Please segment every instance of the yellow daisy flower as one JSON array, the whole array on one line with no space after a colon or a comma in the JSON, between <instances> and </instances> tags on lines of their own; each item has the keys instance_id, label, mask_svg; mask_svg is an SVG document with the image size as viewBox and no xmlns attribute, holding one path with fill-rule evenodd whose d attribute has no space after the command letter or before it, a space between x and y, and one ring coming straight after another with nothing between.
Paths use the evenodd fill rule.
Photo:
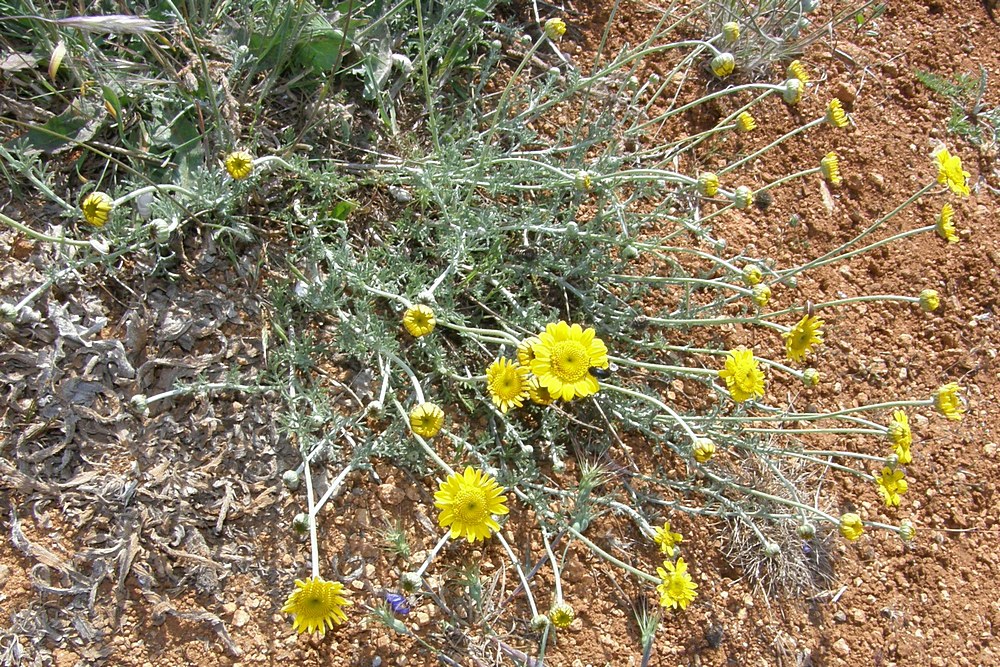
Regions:
<instances>
[{"instance_id":1,"label":"yellow daisy flower","mask_svg":"<svg viewBox=\"0 0 1000 667\"><path fill-rule=\"evenodd\" d=\"M786 355L791 361L802 362L813 347L823 343L823 334L821 330L824 321L812 315L806 315L787 332L782 335L785 341Z\"/></svg>"},{"instance_id":2,"label":"yellow daisy flower","mask_svg":"<svg viewBox=\"0 0 1000 667\"><path fill-rule=\"evenodd\" d=\"M685 609L696 598L698 585L692 581L683 558L678 558L676 564L668 560L663 562L663 567L657 568L657 574L661 579L661 583L657 586L657 590L660 594L660 604L664 607Z\"/></svg>"},{"instance_id":3,"label":"yellow daisy flower","mask_svg":"<svg viewBox=\"0 0 1000 667\"><path fill-rule=\"evenodd\" d=\"M942 148L936 155L938 166L937 182L948 187L954 193L963 196L970 196L968 181L971 174L963 170L960 157L951 155L946 148Z\"/></svg>"},{"instance_id":4,"label":"yellow daisy flower","mask_svg":"<svg viewBox=\"0 0 1000 667\"><path fill-rule=\"evenodd\" d=\"M404 327L412 336L418 337L424 336L432 332L436 324L436 318L432 309L426 305L420 304L408 307L404 314L402 322Z\"/></svg>"},{"instance_id":5,"label":"yellow daisy flower","mask_svg":"<svg viewBox=\"0 0 1000 667\"><path fill-rule=\"evenodd\" d=\"M843 128L849 126L849 121L845 112L839 99L833 98L828 103L827 107L826 122L836 128Z\"/></svg>"},{"instance_id":6,"label":"yellow daisy flower","mask_svg":"<svg viewBox=\"0 0 1000 667\"><path fill-rule=\"evenodd\" d=\"M594 328L582 329L579 324L570 325L563 321L547 325L545 331L539 335L540 342L532 346L535 358L531 361L531 372L537 377L540 384L549 390L553 397L569 400L594 394L600 389L597 380L589 371L592 367L607 368L609 364L606 347L603 341L596 337Z\"/></svg>"},{"instance_id":7,"label":"yellow daisy flower","mask_svg":"<svg viewBox=\"0 0 1000 667\"><path fill-rule=\"evenodd\" d=\"M571 605L561 602L554 605L549 612L549 617L553 625L560 629L568 628L572 623L575 618L575 613Z\"/></svg>"},{"instance_id":8,"label":"yellow daisy flower","mask_svg":"<svg viewBox=\"0 0 1000 667\"><path fill-rule=\"evenodd\" d=\"M856 541L863 533L863 524L859 515L855 513L845 513L840 517L839 530L842 536L851 541Z\"/></svg>"},{"instance_id":9,"label":"yellow daisy flower","mask_svg":"<svg viewBox=\"0 0 1000 667\"><path fill-rule=\"evenodd\" d=\"M698 178L698 192L704 196L713 197L718 193L720 184L718 176L712 172L702 172Z\"/></svg>"},{"instance_id":10,"label":"yellow daisy flower","mask_svg":"<svg viewBox=\"0 0 1000 667\"><path fill-rule=\"evenodd\" d=\"M556 400L546 387L542 386L539 382L537 377L530 375L528 382L528 387L529 397L532 402L539 405L546 406L550 405Z\"/></svg>"},{"instance_id":11,"label":"yellow daisy flower","mask_svg":"<svg viewBox=\"0 0 1000 667\"><path fill-rule=\"evenodd\" d=\"M953 219L954 217L954 209L950 203L945 203L936 219L936 231L939 236L950 244L959 242L959 238L957 234Z\"/></svg>"},{"instance_id":12,"label":"yellow daisy flower","mask_svg":"<svg viewBox=\"0 0 1000 667\"><path fill-rule=\"evenodd\" d=\"M737 116L736 122L737 130L743 133L748 133L757 128L757 125L755 119L751 113L744 111Z\"/></svg>"},{"instance_id":13,"label":"yellow daisy flower","mask_svg":"<svg viewBox=\"0 0 1000 667\"><path fill-rule=\"evenodd\" d=\"M740 402L756 398L763 397L765 377L752 350L741 347L729 351L725 363L725 368L719 371L719 377L725 381L733 400Z\"/></svg>"},{"instance_id":14,"label":"yellow daisy flower","mask_svg":"<svg viewBox=\"0 0 1000 667\"><path fill-rule=\"evenodd\" d=\"M842 178L839 169L839 160L835 152L829 152L820 162L820 167L823 178L835 186L839 186L842 182Z\"/></svg>"},{"instance_id":15,"label":"yellow daisy flower","mask_svg":"<svg viewBox=\"0 0 1000 667\"><path fill-rule=\"evenodd\" d=\"M444 411L438 406L432 403L424 402L414 407L409 414L409 421L412 432L424 438L432 438L439 433L444 423Z\"/></svg>"},{"instance_id":16,"label":"yellow daisy flower","mask_svg":"<svg viewBox=\"0 0 1000 667\"><path fill-rule=\"evenodd\" d=\"M83 200L81 204L81 209L86 222L96 227L101 227L106 224L109 219L113 206L113 201L110 196L102 192L96 191L88 194Z\"/></svg>"},{"instance_id":17,"label":"yellow daisy flower","mask_svg":"<svg viewBox=\"0 0 1000 667\"><path fill-rule=\"evenodd\" d=\"M559 18L550 18L545 22L543 30L545 35L551 40L554 40L564 35L567 29L565 22Z\"/></svg>"},{"instance_id":18,"label":"yellow daisy flower","mask_svg":"<svg viewBox=\"0 0 1000 667\"><path fill-rule=\"evenodd\" d=\"M243 150L240 150L229 153L224 159L224 163L227 173L235 180L242 180L246 178L251 174L253 167L253 156L248 152Z\"/></svg>"},{"instance_id":19,"label":"yellow daisy flower","mask_svg":"<svg viewBox=\"0 0 1000 667\"><path fill-rule=\"evenodd\" d=\"M889 467L883 467L880 475L875 476L875 480L878 486L878 491L884 502L886 507L900 506L901 501L901 495L905 493L908 489L908 483L901 470L894 470Z\"/></svg>"},{"instance_id":20,"label":"yellow daisy flower","mask_svg":"<svg viewBox=\"0 0 1000 667\"><path fill-rule=\"evenodd\" d=\"M488 368L486 374L488 390L495 405L505 414L512 408L522 407L524 400L529 397L528 376L528 369L502 358L493 362Z\"/></svg>"},{"instance_id":21,"label":"yellow daisy flower","mask_svg":"<svg viewBox=\"0 0 1000 667\"><path fill-rule=\"evenodd\" d=\"M803 64L798 60L794 60L787 66L786 75L789 79L794 78L801 82L802 85L809 83L810 79L809 73Z\"/></svg>"},{"instance_id":22,"label":"yellow daisy flower","mask_svg":"<svg viewBox=\"0 0 1000 667\"><path fill-rule=\"evenodd\" d=\"M934 404L937 410L950 421L960 421L964 412L959 394L961 387L956 383L952 382L942 386L936 392L934 398Z\"/></svg>"},{"instance_id":23,"label":"yellow daisy flower","mask_svg":"<svg viewBox=\"0 0 1000 667\"><path fill-rule=\"evenodd\" d=\"M322 635L327 629L344 622L347 618L342 608L353 603L345 597L348 593L341 583L326 581L319 577L311 577L307 580L295 580L295 590L290 594L281 610L282 613L289 613L293 615L293 629L299 632L318 632Z\"/></svg>"},{"instance_id":24,"label":"yellow daisy flower","mask_svg":"<svg viewBox=\"0 0 1000 667\"><path fill-rule=\"evenodd\" d=\"M498 531L500 527L492 515L506 515L509 511L505 504L507 498L503 494L504 490L491 476L468 466L463 473L454 473L441 483L435 495L435 507L441 510L439 525L443 528L450 528L450 535L453 540L464 536L470 542L489 539L493 531Z\"/></svg>"},{"instance_id":25,"label":"yellow daisy flower","mask_svg":"<svg viewBox=\"0 0 1000 667\"><path fill-rule=\"evenodd\" d=\"M669 521L664 521L663 526L655 528L655 534L653 538L654 542L659 545L661 552L668 555L672 554L675 546L679 544L684 540L681 533L671 532L671 526Z\"/></svg>"},{"instance_id":26,"label":"yellow daisy flower","mask_svg":"<svg viewBox=\"0 0 1000 667\"><path fill-rule=\"evenodd\" d=\"M912 455L910 451L910 447L912 443L912 434L906 413L901 410L895 410L888 426L887 436L893 445L894 453L896 454L898 463L904 465L909 464L912 460Z\"/></svg>"}]
</instances>

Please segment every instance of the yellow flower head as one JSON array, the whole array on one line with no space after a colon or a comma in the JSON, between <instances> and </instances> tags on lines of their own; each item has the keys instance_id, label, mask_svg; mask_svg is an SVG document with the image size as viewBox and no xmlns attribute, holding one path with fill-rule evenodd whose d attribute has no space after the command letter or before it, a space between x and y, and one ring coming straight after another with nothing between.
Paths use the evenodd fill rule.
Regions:
<instances>
[{"instance_id":1,"label":"yellow flower head","mask_svg":"<svg viewBox=\"0 0 1000 667\"><path fill-rule=\"evenodd\" d=\"M659 545L661 552L668 555L672 555L675 546L683 541L681 533L671 532L671 526L669 521L664 521L664 526L655 528L654 542Z\"/></svg>"},{"instance_id":2,"label":"yellow flower head","mask_svg":"<svg viewBox=\"0 0 1000 667\"><path fill-rule=\"evenodd\" d=\"M539 382L537 377L531 375L528 381L528 387L529 397L532 402L539 405L546 406L551 405L555 399L546 387L542 386Z\"/></svg>"},{"instance_id":3,"label":"yellow flower head","mask_svg":"<svg viewBox=\"0 0 1000 667\"><path fill-rule=\"evenodd\" d=\"M719 375L725 382L734 401L741 402L764 396L764 388L765 377L752 350L741 347L729 351L725 363L725 368L719 371Z\"/></svg>"},{"instance_id":4,"label":"yellow flower head","mask_svg":"<svg viewBox=\"0 0 1000 667\"><path fill-rule=\"evenodd\" d=\"M762 308L767 306L772 295L772 291L768 285L761 282L760 284L754 285L751 291L752 293L751 298L756 305Z\"/></svg>"},{"instance_id":5,"label":"yellow flower head","mask_svg":"<svg viewBox=\"0 0 1000 667\"><path fill-rule=\"evenodd\" d=\"M942 386L936 391L934 398L934 404L937 410L949 420L954 421L961 421L964 411L959 394L961 387L956 383L952 382Z\"/></svg>"},{"instance_id":6,"label":"yellow flower head","mask_svg":"<svg viewBox=\"0 0 1000 667\"><path fill-rule=\"evenodd\" d=\"M96 227L101 227L106 224L109 219L113 206L113 202L110 196L102 192L96 191L88 194L83 200L81 204L81 209L86 222Z\"/></svg>"},{"instance_id":7,"label":"yellow flower head","mask_svg":"<svg viewBox=\"0 0 1000 667\"><path fill-rule=\"evenodd\" d=\"M901 410L895 410L888 426L887 436L891 442L899 464L904 465L909 464L912 460L912 455L910 449L912 442L912 434L906 413Z\"/></svg>"},{"instance_id":8,"label":"yellow flower head","mask_svg":"<svg viewBox=\"0 0 1000 667\"><path fill-rule=\"evenodd\" d=\"M550 18L545 22L543 30L545 35L551 40L554 40L564 35L567 29L565 22L559 18Z\"/></svg>"},{"instance_id":9,"label":"yellow flower head","mask_svg":"<svg viewBox=\"0 0 1000 667\"><path fill-rule=\"evenodd\" d=\"M717 175L712 172L702 172L698 178L698 190L703 196L712 197L718 193L720 183Z\"/></svg>"},{"instance_id":10,"label":"yellow flower head","mask_svg":"<svg viewBox=\"0 0 1000 667\"><path fill-rule=\"evenodd\" d=\"M546 330L539 335L539 342L532 347L535 357L531 363L531 372L537 377L540 384L547 389L553 397L568 401L578 396L583 397L594 394L600 389L597 380L590 372L591 367L607 368L609 364L606 347L603 341L595 336L594 328L583 329L579 324L570 325L563 321L546 325Z\"/></svg>"},{"instance_id":11,"label":"yellow flower head","mask_svg":"<svg viewBox=\"0 0 1000 667\"><path fill-rule=\"evenodd\" d=\"M693 443L692 448L692 453L695 459L700 463L706 463L713 457L716 451L716 447L713 441L708 438L696 438Z\"/></svg>"},{"instance_id":12,"label":"yellow flower head","mask_svg":"<svg viewBox=\"0 0 1000 667\"><path fill-rule=\"evenodd\" d=\"M934 312L940 307L940 299L937 291L932 289L926 289L921 291L919 298L919 304L922 310L926 312Z\"/></svg>"},{"instance_id":13,"label":"yellow flower head","mask_svg":"<svg viewBox=\"0 0 1000 667\"><path fill-rule=\"evenodd\" d=\"M863 533L863 524L859 515L855 513L845 513L840 517L839 530L842 536L851 541L856 541Z\"/></svg>"},{"instance_id":14,"label":"yellow flower head","mask_svg":"<svg viewBox=\"0 0 1000 667\"><path fill-rule=\"evenodd\" d=\"M517 349L518 363L526 368L530 368L531 363L534 358L533 346L541 342L537 336L531 336L519 342Z\"/></svg>"},{"instance_id":15,"label":"yellow flower head","mask_svg":"<svg viewBox=\"0 0 1000 667\"><path fill-rule=\"evenodd\" d=\"M419 304L408 307L403 316L403 325L407 332L414 337L419 337L424 336L432 332L436 324L436 318L432 309L426 305Z\"/></svg>"},{"instance_id":16,"label":"yellow flower head","mask_svg":"<svg viewBox=\"0 0 1000 667\"><path fill-rule=\"evenodd\" d=\"M957 234L953 219L954 217L954 209L950 203L945 203L942 207L941 211L936 220L936 231L939 236L950 244L959 242L959 238Z\"/></svg>"},{"instance_id":17,"label":"yellow flower head","mask_svg":"<svg viewBox=\"0 0 1000 667\"><path fill-rule=\"evenodd\" d=\"M788 104L794 106L800 102L803 94L804 84L797 78L790 78L784 82L782 89L782 99Z\"/></svg>"},{"instance_id":18,"label":"yellow flower head","mask_svg":"<svg viewBox=\"0 0 1000 667\"><path fill-rule=\"evenodd\" d=\"M823 344L823 334L821 330L824 321L812 315L806 315L787 332L782 335L785 341L786 355L792 361L801 362L814 346Z\"/></svg>"},{"instance_id":19,"label":"yellow flower head","mask_svg":"<svg viewBox=\"0 0 1000 667\"><path fill-rule=\"evenodd\" d=\"M503 413L507 413L510 409L521 407L529 395L528 376L528 369L501 357L488 367L486 374L488 390L494 403Z\"/></svg>"},{"instance_id":20,"label":"yellow flower head","mask_svg":"<svg viewBox=\"0 0 1000 667\"><path fill-rule=\"evenodd\" d=\"M732 53L724 52L714 57L710 62L710 68L714 75L720 78L724 78L732 74L735 68L735 59Z\"/></svg>"},{"instance_id":21,"label":"yellow flower head","mask_svg":"<svg viewBox=\"0 0 1000 667\"><path fill-rule=\"evenodd\" d=\"M825 180L829 181L832 185L837 186L841 184L842 180L839 169L839 161L835 152L829 152L820 162L820 166L821 172Z\"/></svg>"},{"instance_id":22,"label":"yellow flower head","mask_svg":"<svg viewBox=\"0 0 1000 667\"><path fill-rule=\"evenodd\" d=\"M732 21L723 24L722 29L722 34L726 43L730 44L735 42L739 39L740 33L740 26L738 22Z\"/></svg>"},{"instance_id":23,"label":"yellow flower head","mask_svg":"<svg viewBox=\"0 0 1000 667\"><path fill-rule=\"evenodd\" d=\"M575 617L575 613L571 605L564 602L554 604L549 613L549 617L552 623L556 628L563 629L568 628L572 623Z\"/></svg>"},{"instance_id":24,"label":"yellow flower head","mask_svg":"<svg viewBox=\"0 0 1000 667\"><path fill-rule=\"evenodd\" d=\"M736 122L737 130L744 133L748 133L757 128L757 125L755 119L751 113L744 111L737 116Z\"/></svg>"},{"instance_id":25,"label":"yellow flower head","mask_svg":"<svg viewBox=\"0 0 1000 667\"><path fill-rule=\"evenodd\" d=\"M948 187L954 193L963 196L970 196L968 181L971 174L963 170L961 160L958 156L952 156L946 148L942 148L936 155L938 166L937 182Z\"/></svg>"},{"instance_id":26,"label":"yellow flower head","mask_svg":"<svg viewBox=\"0 0 1000 667\"><path fill-rule=\"evenodd\" d=\"M439 489L435 494L435 507L441 510L439 525L443 528L450 528L450 535L453 540L465 536L469 542L488 539L494 531L498 531L500 526L492 515L506 515L509 511L505 504L507 498L503 495L504 489L490 476L468 466L463 473L454 473L441 483Z\"/></svg>"},{"instance_id":27,"label":"yellow flower head","mask_svg":"<svg viewBox=\"0 0 1000 667\"><path fill-rule=\"evenodd\" d=\"M875 476L875 480L878 486L878 491L884 502L886 507L900 506L901 501L901 495L905 493L908 489L908 483L901 470L894 470L889 467L883 467L880 475Z\"/></svg>"},{"instance_id":28,"label":"yellow flower head","mask_svg":"<svg viewBox=\"0 0 1000 667\"><path fill-rule=\"evenodd\" d=\"M438 434L443 426L445 417L444 412L440 407L432 403L424 402L414 407L409 414L409 421L412 432L424 438L431 438Z\"/></svg>"},{"instance_id":29,"label":"yellow flower head","mask_svg":"<svg viewBox=\"0 0 1000 667\"><path fill-rule=\"evenodd\" d=\"M223 161L227 172L235 180L242 180L246 178L251 174L253 167L253 157L249 152L242 150L238 150L228 154Z\"/></svg>"},{"instance_id":30,"label":"yellow flower head","mask_svg":"<svg viewBox=\"0 0 1000 667\"><path fill-rule=\"evenodd\" d=\"M836 128L843 128L849 126L849 121L845 112L839 99L833 98L828 103L827 107L826 122Z\"/></svg>"},{"instance_id":31,"label":"yellow flower head","mask_svg":"<svg viewBox=\"0 0 1000 667\"><path fill-rule=\"evenodd\" d=\"M295 580L295 590L290 594L281 610L282 613L289 613L293 615L293 629L301 633L306 632L312 633L318 631L322 636L327 629L346 621L346 615L342 608L353 603L344 596L348 593L340 582L328 582L319 577L310 577L308 580Z\"/></svg>"},{"instance_id":32,"label":"yellow flower head","mask_svg":"<svg viewBox=\"0 0 1000 667\"><path fill-rule=\"evenodd\" d=\"M808 72L803 64L798 60L794 60L787 66L786 75L789 79L794 78L801 82L802 85L809 83L810 79Z\"/></svg>"},{"instance_id":33,"label":"yellow flower head","mask_svg":"<svg viewBox=\"0 0 1000 667\"><path fill-rule=\"evenodd\" d=\"M657 586L657 590L660 594L660 605L666 608L675 608L680 607L683 611L696 598L698 585L692 581L683 558L678 558L677 562L665 561L662 567L657 568L657 574L661 579L661 583Z\"/></svg>"}]
</instances>

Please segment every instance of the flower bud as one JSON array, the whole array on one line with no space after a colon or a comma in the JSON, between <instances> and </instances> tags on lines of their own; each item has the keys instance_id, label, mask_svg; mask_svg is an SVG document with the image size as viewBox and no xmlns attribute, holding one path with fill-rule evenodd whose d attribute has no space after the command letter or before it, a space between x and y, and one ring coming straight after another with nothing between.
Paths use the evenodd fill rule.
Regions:
<instances>
[{"instance_id":1,"label":"flower bud","mask_svg":"<svg viewBox=\"0 0 1000 667\"><path fill-rule=\"evenodd\" d=\"M762 283L755 285L752 289L752 297L751 297L755 304L762 308L767 306L772 294L770 287L767 284Z\"/></svg>"},{"instance_id":2,"label":"flower bud","mask_svg":"<svg viewBox=\"0 0 1000 667\"><path fill-rule=\"evenodd\" d=\"M566 24L561 18L549 18L544 25L544 33L550 40L554 40L564 35L566 31Z\"/></svg>"},{"instance_id":3,"label":"flower bud","mask_svg":"<svg viewBox=\"0 0 1000 667\"><path fill-rule=\"evenodd\" d=\"M704 172L699 175L697 187L700 194L709 197L713 197L718 193L719 187L719 180L717 175L712 172Z\"/></svg>"},{"instance_id":4,"label":"flower bud","mask_svg":"<svg viewBox=\"0 0 1000 667\"><path fill-rule=\"evenodd\" d=\"M790 105L796 105L801 101L804 85L798 78L792 78L785 81L783 88L782 97L785 102Z\"/></svg>"},{"instance_id":5,"label":"flower bud","mask_svg":"<svg viewBox=\"0 0 1000 667\"><path fill-rule=\"evenodd\" d=\"M732 74L735 68L735 59L732 53L724 52L714 57L710 63L710 68L714 75L720 78L724 78Z\"/></svg>"},{"instance_id":6,"label":"flower bud","mask_svg":"<svg viewBox=\"0 0 1000 667\"><path fill-rule=\"evenodd\" d=\"M403 591L409 594L414 593L420 589L422 585L422 579L420 575L415 572L406 572L401 575L400 580L400 585Z\"/></svg>"},{"instance_id":7,"label":"flower bud","mask_svg":"<svg viewBox=\"0 0 1000 667\"><path fill-rule=\"evenodd\" d=\"M549 623L549 619L547 615L543 614L537 614L531 619L530 626L533 631L537 633L543 632Z\"/></svg>"},{"instance_id":8,"label":"flower bud","mask_svg":"<svg viewBox=\"0 0 1000 667\"><path fill-rule=\"evenodd\" d=\"M754 194L751 188L745 185L736 187L734 195L734 204L737 209L744 210L750 207L754 201Z\"/></svg>"},{"instance_id":9,"label":"flower bud","mask_svg":"<svg viewBox=\"0 0 1000 667\"><path fill-rule=\"evenodd\" d=\"M549 613L549 617L552 623L556 628L563 629L568 628L572 623L575 617L575 613L571 605L564 602L559 602L552 607Z\"/></svg>"},{"instance_id":10,"label":"flower bud","mask_svg":"<svg viewBox=\"0 0 1000 667\"><path fill-rule=\"evenodd\" d=\"M940 300L938 292L932 289L924 289L919 296L919 303L922 310L926 312L934 312L940 307Z\"/></svg>"},{"instance_id":11,"label":"flower bud","mask_svg":"<svg viewBox=\"0 0 1000 667\"><path fill-rule=\"evenodd\" d=\"M814 368L807 368L802 372L801 379L803 384L807 387L814 387L819 384L821 377L820 372Z\"/></svg>"},{"instance_id":12,"label":"flower bud","mask_svg":"<svg viewBox=\"0 0 1000 667\"><path fill-rule=\"evenodd\" d=\"M779 556L781 552L780 546L773 542L767 542L764 546L764 553L767 558L771 559L775 558Z\"/></svg>"},{"instance_id":13,"label":"flower bud","mask_svg":"<svg viewBox=\"0 0 1000 667\"><path fill-rule=\"evenodd\" d=\"M712 440L708 438L701 437L694 440L692 450L694 458L700 463L706 463L713 457L716 451L716 446Z\"/></svg>"},{"instance_id":14,"label":"flower bud","mask_svg":"<svg viewBox=\"0 0 1000 667\"><path fill-rule=\"evenodd\" d=\"M799 525L797 529L797 533L800 538L804 540L812 539L815 535L815 526L808 522Z\"/></svg>"},{"instance_id":15,"label":"flower bud","mask_svg":"<svg viewBox=\"0 0 1000 667\"><path fill-rule=\"evenodd\" d=\"M911 521L907 519L902 521L900 526L899 535L902 540L908 542L914 539L915 535L915 528Z\"/></svg>"},{"instance_id":16,"label":"flower bud","mask_svg":"<svg viewBox=\"0 0 1000 667\"><path fill-rule=\"evenodd\" d=\"M731 44L737 41L740 35L740 24L734 21L726 22L722 27L722 32L724 40L727 44Z\"/></svg>"},{"instance_id":17,"label":"flower bud","mask_svg":"<svg viewBox=\"0 0 1000 667\"><path fill-rule=\"evenodd\" d=\"M300 477L297 471L293 470L286 470L282 476L282 482L287 489L291 491L294 491L298 489L300 484Z\"/></svg>"},{"instance_id":18,"label":"flower bud","mask_svg":"<svg viewBox=\"0 0 1000 667\"><path fill-rule=\"evenodd\" d=\"M134 411L141 415L145 415L149 413L147 398L144 394L135 394L130 400L130 405Z\"/></svg>"},{"instance_id":19,"label":"flower bud","mask_svg":"<svg viewBox=\"0 0 1000 667\"><path fill-rule=\"evenodd\" d=\"M591 191L593 186L591 173L585 170L579 170L574 177L574 184L577 189L582 191L589 192Z\"/></svg>"}]
</instances>

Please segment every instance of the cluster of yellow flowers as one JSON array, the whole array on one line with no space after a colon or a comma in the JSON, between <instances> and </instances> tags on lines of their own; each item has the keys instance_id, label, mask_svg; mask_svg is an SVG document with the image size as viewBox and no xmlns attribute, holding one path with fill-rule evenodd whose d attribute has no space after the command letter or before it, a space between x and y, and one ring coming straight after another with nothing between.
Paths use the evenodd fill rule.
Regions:
<instances>
[{"instance_id":1,"label":"cluster of yellow flowers","mask_svg":"<svg viewBox=\"0 0 1000 667\"><path fill-rule=\"evenodd\" d=\"M548 405L559 398L566 401L598 393L599 384L592 369L606 369L609 365L606 346L592 328L583 329L579 324L571 324L561 321L549 324L536 336L529 336L518 345L516 362L500 357L489 366L486 373L488 391L494 404L504 413L521 406L527 398L540 405Z\"/></svg>"},{"instance_id":2,"label":"cluster of yellow flowers","mask_svg":"<svg viewBox=\"0 0 1000 667\"><path fill-rule=\"evenodd\" d=\"M680 550L678 546L683 540L681 533L673 532L669 521L665 521L662 527L656 528L653 540L659 547L661 552L668 557L663 563L662 567L657 568L657 574L662 581L657 587L660 597L660 605L667 608L679 608L684 609L696 598L698 585L692 581L684 559L679 557Z\"/></svg>"}]
</instances>

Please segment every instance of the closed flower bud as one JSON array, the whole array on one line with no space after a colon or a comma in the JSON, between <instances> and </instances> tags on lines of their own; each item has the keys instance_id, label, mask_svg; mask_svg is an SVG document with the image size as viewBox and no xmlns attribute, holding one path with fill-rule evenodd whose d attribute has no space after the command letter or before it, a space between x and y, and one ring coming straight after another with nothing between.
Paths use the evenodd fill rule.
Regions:
<instances>
[{"instance_id":1,"label":"closed flower bud","mask_svg":"<svg viewBox=\"0 0 1000 667\"><path fill-rule=\"evenodd\" d=\"M924 289L919 296L921 309L927 312L934 312L940 307L940 300L938 292L932 289Z\"/></svg>"},{"instance_id":2,"label":"closed flower bud","mask_svg":"<svg viewBox=\"0 0 1000 667\"><path fill-rule=\"evenodd\" d=\"M801 379L804 385L808 387L814 387L819 384L821 377L820 372L814 368L807 368L802 373Z\"/></svg>"},{"instance_id":3,"label":"closed flower bud","mask_svg":"<svg viewBox=\"0 0 1000 667\"><path fill-rule=\"evenodd\" d=\"M544 25L544 33L551 41L564 35L566 31L566 24L561 18L549 18Z\"/></svg>"},{"instance_id":4,"label":"closed flower bud","mask_svg":"<svg viewBox=\"0 0 1000 667\"><path fill-rule=\"evenodd\" d=\"M802 524L797 527L797 533L800 538L804 540L812 539L815 535L815 526L808 522Z\"/></svg>"},{"instance_id":5,"label":"closed flower bud","mask_svg":"<svg viewBox=\"0 0 1000 667\"><path fill-rule=\"evenodd\" d=\"M547 615L543 614L537 614L531 619L530 626L533 631L537 633L543 632L549 623L549 619Z\"/></svg>"},{"instance_id":6,"label":"closed flower bud","mask_svg":"<svg viewBox=\"0 0 1000 667\"><path fill-rule=\"evenodd\" d=\"M712 197L718 193L719 187L719 180L717 175L712 172L702 172L698 178L698 190L703 196Z\"/></svg>"},{"instance_id":7,"label":"closed flower bud","mask_svg":"<svg viewBox=\"0 0 1000 667\"><path fill-rule=\"evenodd\" d=\"M422 579L420 575L414 572L406 572L401 575L400 580L401 589L406 593L411 594L420 589L422 585Z\"/></svg>"},{"instance_id":8,"label":"closed flower bud","mask_svg":"<svg viewBox=\"0 0 1000 667\"><path fill-rule=\"evenodd\" d=\"M915 528L911 521L907 520L903 520L900 526L899 535L903 541L911 541L915 536Z\"/></svg>"},{"instance_id":9,"label":"closed flower bud","mask_svg":"<svg viewBox=\"0 0 1000 667\"><path fill-rule=\"evenodd\" d=\"M579 190L588 192L592 190L593 185L592 180L592 175L587 170L581 170L576 173L574 180L575 187Z\"/></svg>"},{"instance_id":10,"label":"closed flower bud","mask_svg":"<svg viewBox=\"0 0 1000 667\"><path fill-rule=\"evenodd\" d=\"M749 285L754 286L760 283L762 279L762 273L760 268L753 264L747 264L742 271L742 279Z\"/></svg>"},{"instance_id":11,"label":"closed flower bud","mask_svg":"<svg viewBox=\"0 0 1000 667\"><path fill-rule=\"evenodd\" d=\"M767 558L771 559L775 558L781 554L781 550L779 545L773 542L767 542L764 546L764 553Z\"/></svg>"},{"instance_id":12,"label":"closed flower bud","mask_svg":"<svg viewBox=\"0 0 1000 667\"><path fill-rule=\"evenodd\" d=\"M791 78L786 81L783 87L782 97L785 102L790 105L796 105L801 101L804 85L798 78Z\"/></svg>"},{"instance_id":13,"label":"closed flower bud","mask_svg":"<svg viewBox=\"0 0 1000 667\"><path fill-rule=\"evenodd\" d=\"M725 23L722 27L722 32L724 40L727 44L731 44L737 41L740 35L740 28L739 23L733 21Z\"/></svg>"},{"instance_id":14,"label":"closed flower bud","mask_svg":"<svg viewBox=\"0 0 1000 667\"><path fill-rule=\"evenodd\" d=\"M720 78L724 78L732 74L735 68L735 58L731 53L725 52L714 57L710 63L710 68L714 75Z\"/></svg>"},{"instance_id":15,"label":"closed flower bud","mask_svg":"<svg viewBox=\"0 0 1000 667\"><path fill-rule=\"evenodd\" d=\"M772 294L770 287L764 283L760 283L752 288L752 299L756 305L762 308L768 304Z\"/></svg>"},{"instance_id":16,"label":"closed flower bud","mask_svg":"<svg viewBox=\"0 0 1000 667\"><path fill-rule=\"evenodd\" d=\"M744 210L750 207L754 201L754 194L751 188L747 186L738 186L735 191L734 196L734 204L737 209Z\"/></svg>"},{"instance_id":17,"label":"closed flower bud","mask_svg":"<svg viewBox=\"0 0 1000 667\"><path fill-rule=\"evenodd\" d=\"M298 489L300 484L300 477L297 471L293 470L287 470L282 476L282 482L287 489L294 491Z\"/></svg>"},{"instance_id":18,"label":"closed flower bud","mask_svg":"<svg viewBox=\"0 0 1000 667\"><path fill-rule=\"evenodd\" d=\"M130 400L130 405L134 411L142 415L148 414L149 410L148 408L147 397L143 394L135 394Z\"/></svg>"},{"instance_id":19,"label":"closed flower bud","mask_svg":"<svg viewBox=\"0 0 1000 667\"><path fill-rule=\"evenodd\" d=\"M708 438L696 438L693 443L692 452L695 459L700 463L706 463L713 457L716 451L716 446L712 440Z\"/></svg>"}]
</instances>

